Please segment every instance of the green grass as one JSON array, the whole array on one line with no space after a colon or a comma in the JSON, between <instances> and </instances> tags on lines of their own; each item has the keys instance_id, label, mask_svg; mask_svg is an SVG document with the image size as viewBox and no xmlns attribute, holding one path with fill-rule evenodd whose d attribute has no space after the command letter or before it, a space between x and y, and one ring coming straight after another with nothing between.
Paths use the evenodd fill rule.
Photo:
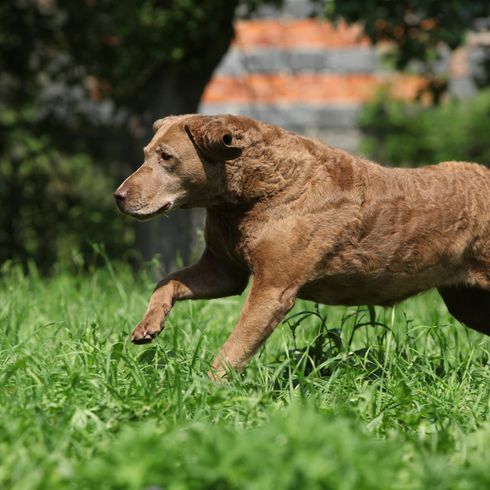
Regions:
<instances>
[{"instance_id":1,"label":"green grass","mask_svg":"<svg viewBox=\"0 0 490 490\"><path fill-rule=\"evenodd\" d=\"M135 346L128 342L128 334L143 314L154 282L144 273L135 277L128 268L118 267L77 275L60 273L47 280L39 277L34 269L26 276L18 268L5 266L0 281L0 488L21 490L69 488L100 489L301 489L490 489L489 453L490 443L490 340L463 327L450 317L435 291L415 298L392 309L333 308L300 302L244 373L223 386L211 383L206 376L209 365L237 318L243 298L178 303L171 314L166 330L153 345Z\"/></svg>"}]
</instances>

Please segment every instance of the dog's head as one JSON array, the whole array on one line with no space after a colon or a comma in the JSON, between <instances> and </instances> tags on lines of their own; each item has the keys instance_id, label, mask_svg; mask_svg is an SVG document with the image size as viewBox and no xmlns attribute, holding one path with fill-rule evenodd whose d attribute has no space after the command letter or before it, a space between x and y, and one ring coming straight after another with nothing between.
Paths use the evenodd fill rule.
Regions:
<instances>
[{"instance_id":1,"label":"dog's head","mask_svg":"<svg viewBox=\"0 0 490 490\"><path fill-rule=\"evenodd\" d=\"M214 201L224 189L224 162L239 158L242 152L234 133L234 116L210 116L189 115L185 116L170 116L154 122L155 135L144 149L145 159L140 168L126 179L113 194L121 211L139 219L147 219L178 207L206 206Z\"/></svg>"}]
</instances>

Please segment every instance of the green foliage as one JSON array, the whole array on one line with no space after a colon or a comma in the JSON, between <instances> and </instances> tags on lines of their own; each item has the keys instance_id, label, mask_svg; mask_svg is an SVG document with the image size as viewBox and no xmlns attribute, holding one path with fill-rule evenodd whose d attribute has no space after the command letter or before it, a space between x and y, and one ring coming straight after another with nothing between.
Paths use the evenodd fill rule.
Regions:
<instances>
[{"instance_id":1,"label":"green foliage","mask_svg":"<svg viewBox=\"0 0 490 490\"><path fill-rule=\"evenodd\" d=\"M336 22L343 18L348 22L358 22L362 24L365 33L373 44L388 41L392 47L386 57L396 69L401 70L415 64L417 68L426 78L426 85L422 91L431 96L435 104L439 103L448 86L444 75L435 73L436 62L440 60L443 46L453 50L463 44L468 31L476 28L477 21L490 17L490 3L486 0L476 0L469 2L461 0L412 0L401 2L395 2L388 0L370 0L362 2L355 0L326 0L325 15ZM481 69L476 78L479 86L486 86L490 83L489 58L490 50L486 49L481 61Z\"/></svg>"},{"instance_id":2,"label":"green foliage","mask_svg":"<svg viewBox=\"0 0 490 490\"><path fill-rule=\"evenodd\" d=\"M171 65L176 63L191 73L202 67L213 48L213 40L228 33L222 31L224 24L231 35L231 20L237 1L210 0L203 2L192 0L176 0L169 2L155 0L115 2L105 0L80 2L71 0L60 2L50 1L40 2L15 0L10 2L3 2L0 8L0 57L2 68L10 78L8 88L23 94L28 88L37 92L48 77L54 81L81 84L87 89L97 89L100 96L110 96L116 99L123 98L127 104L144 85L149 76L166 65L169 70Z\"/></svg>"},{"instance_id":3,"label":"green foliage","mask_svg":"<svg viewBox=\"0 0 490 490\"><path fill-rule=\"evenodd\" d=\"M108 252L116 254L133 243L130 232L123 232L121 218L114 219L111 195L118 180L138 163L141 141L154 118L166 115L165 111L193 112L212 71L226 50L233 34L233 19L238 0L154 0L113 2L108 0L65 1L47 0L13 0L0 3L0 197L3 206L0 212L0 263L8 259L26 261L33 258L45 271L55 262L68 256L86 256L87 240L105 243ZM280 0L249 0L244 3L252 10L262 3L280 3ZM117 169L121 162L125 163L124 171Z\"/></svg>"},{"instance_id":4,"label":"green foliage","mask_svg":"<svg viewBox=\"0 0 490 490\"><path fill-rule=\"evenodd\" d=\"M466 32L473 27L476 20L490 16L490 3L485 0L477 0L470 2L459 0L442 1L438 0L411 0L404 2L393 2L389 0L370 0L362 2L355 0L342 0L338 1L326 1L326 12L329 17L338 20L342 18L350 22L361 22L366 33L374 44L380 41L391 41L396 45L397 49L394 55L395 64L398 69L403 69L413 60L425 62L438 58L438 47L441 43L447 45L451 50L463 44Z\"/></svg>"},{"instance_id":5,"label":"green foliage","mask_svg":"<svg viewBox=\"0 0 490 490\"><path fill-rule=\"evenodd\" d=\"M452 100L432 108L420 104L391 99L385 91L381 91L374 100L365 106L360 118L360 125L365 135L362 148L363 153L378 161L393 165L404 166L417 166L452 160L469 161L490 165L490 90L486 89L470 100Z\"/></svg>"},{"instance_id":6,"label":"green foliage","mask_svg":"<svg viewBox=\"0 0 490 490\"><path fill-rule=\"evenodd\" d=\"M233 16L239 0L174 0L170 1L154 0L114 2L109 0L86 1L70 0L59 2L53 0L37 1L14 0L0 4L0 64L4 77L9 80L1 87L10 98L37 97L40 89L48 83L53 82L77 85L97 98L109 97L125 107L137 108L141 93L154 75L159 76L163 85L166 78L175 76L176 69L192 77L211 64L212 69L218 61L216 49L222 54L220 44L225 39L225 49L233 33ZM248 0L243 2L250 12L265 3L280 4L282 0Z\"/></svg>"},{"instance_id":7,"label":"green foliage","mask_svg":"<svg viewBox=\"0 0 490 490\"><path fill-rule=\"evenodd\" d=\"M149 423L126 428L108 448L77 475L77 484L82 488L91 488L105 481L108 488L142 489L156 485L160 488L181 489L247 489L268 490L272 488L290 489L389 490L411 488L431 488L433 482L438 481L438 488L460 488L467 485L478 487L490 483L485 470L484 446L490 442L490 427L486 426L478 434L478 446L470 450L472 454L468 467L464 468L461 458L454 467L448 467L446 458L433 454L429 459L432 467L426 468L422 452L418 446L398 434L388 439L378 440L368 435L354 418L328 410L320 413L306 405L297 405L274 414L261 427L242 433L222 425L215 426L204 423L192 423L174 427L163 424L157 427Z\"/></svg>"},{"instance_id":8,"label":"green foliage","mask_svg":"<svg viewBox=\"0 0 490 490\"><path fill-rule=\"evenodd\" d=\"M277 330L244 374L223 385L215 385L205 377L211 361L238 316L242 298L177 303L164 332L153 345L135 346L128 342L129 333L144 311L152 283L145 273L135 276L128 267L109 263L106 269L95 269L88 275L72 276L62 273L45 280L32 268L28 277L18 267L4 266L0 278L0 361L0 487L15 490L46 489L238 488L441 489L485 488L489 487L488 452L490 433L489 339L456 324L434 292L408 300L395 309L329 308L300 301L285 324Z\"/></svg>"},{"instance_id":9,"label":"green foliage","mask_svg":"<svg viewBox=\"0 0 490 490\"><path fill-rule=\"evenodd\" d=\"M9 133L10 138L4 144L3 154L0 154L0 199L2 206L0 217L0 260L9 259L24 263L33 260L46 271L55 262L79 266L84 259L92 254L92 243L104 243L108 253L121 257L133 243L132 230L125 225L124 220L117 216L112 197L114 179L105 175L103 169L97 167L89 155L80 153L66 155L57 150L47 135L37 135L21 129L15 129Z\"/></svg>"},{"instance_id":10,"label":"green foliage","mask_svg":"<svg viewBox=\"0 0 490 490\"><path fill-rule=\"evenodd\" d=\"M121 118L121 109L125 109L134 118L148 109L145 88L152 77L160 77L162 87L166 78L175 77L177 68L191 78L207 64L216 63L217 40L231 38L233 14L237 1L214 0L205 2L192 0L128 2L86 1L43 2L16 0L0 4L0 197L2 204L0 215L0 262L10 259L26 262L32 259L46 271L57 261L83 260L90 252L89 242L104 243L109 253L117 255L133 244L132 232L120 217L116 217L111 194L121 176L114 162L123 158L128 139L135 139L134 135L128 136L127 118ZM102 126L92 110L102 98L111 100L114 108L112 114ZM46 98L53 86L62 93L56 100ZM77 102L65 96L76 88Z\"/></svg>"}]
</instances>

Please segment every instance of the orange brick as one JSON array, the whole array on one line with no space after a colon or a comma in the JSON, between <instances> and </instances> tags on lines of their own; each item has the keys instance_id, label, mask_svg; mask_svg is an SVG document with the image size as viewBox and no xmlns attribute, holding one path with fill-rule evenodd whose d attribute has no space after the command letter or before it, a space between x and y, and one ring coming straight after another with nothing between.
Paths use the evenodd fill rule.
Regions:
<instances>
[{"instance_id":1,"label":"orange brick","mask_svg":"<svg viewBox=\"0 0 490 490\"><path fill-rule=\"evenodd\" d=\"M389 84L391 93L397 97L405 99L413 99L424 82L423 78L415 76L391 75L384 76L365 74L301 74L297 75L279 74L254 74L241 77L215 77L206 88L202 101L209 104L218 103L266 103L271 104L283 102L296 103L364 103L371 98L375 90L382 85Z\"/></svg>"},{"instance_id":2,"label":"orange brick","mask_svg":"<svg viewBox=\"0 0 490 490\"><path fill-rule=\"evenodd\" d=\"M313 19L287 20L278 20L261 19L257 20L238 21L235 24L235 35L234 44L243 49L251 49L259 47L294 48L337 48L370 45L369 39L363 34L361 25L348 25L344 22L339 22L336 27L330 22Z\"/></svg>"},{"instance_id":3,"label":"orange brick","mask_svg":"<svg viewBox=\"0 0 490 490\"><path fill-rule=\"evenodd\" d=\"M463 77L468 75L469 70L466 49L462 48L457 48L453 53L450 60L450 71L453 76L459 77Z\"/></svg>"}]
</instances>

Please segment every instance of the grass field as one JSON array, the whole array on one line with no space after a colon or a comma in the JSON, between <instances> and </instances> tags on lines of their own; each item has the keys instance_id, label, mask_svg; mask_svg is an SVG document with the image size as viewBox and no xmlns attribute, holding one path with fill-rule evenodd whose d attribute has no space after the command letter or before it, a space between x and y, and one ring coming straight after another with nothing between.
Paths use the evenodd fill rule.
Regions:
<instances>
[{"instance_id":1,"label":"grass field","mask_svg":"<svg viewBox=\"0 0 490 490\"><path fill-rule=\"evenodd\" d=\"M236 319L243 298L178 303L170 316L165 333L149 346L133 346L127 336L143 313L154 282L145 274L135 277L128 268L107 268L78 276L61 273L44 280L33 271L27 276L14 267L5 266L0 281L0 489L174 489L490 489L490 340L461 326L450 317L436 293L430 292L399 305L394 309L330 308L299 301L287 321L281 325L244 373L223 386L211 383L205 375L211 361Z\"/></svg>"}]
</instances>

